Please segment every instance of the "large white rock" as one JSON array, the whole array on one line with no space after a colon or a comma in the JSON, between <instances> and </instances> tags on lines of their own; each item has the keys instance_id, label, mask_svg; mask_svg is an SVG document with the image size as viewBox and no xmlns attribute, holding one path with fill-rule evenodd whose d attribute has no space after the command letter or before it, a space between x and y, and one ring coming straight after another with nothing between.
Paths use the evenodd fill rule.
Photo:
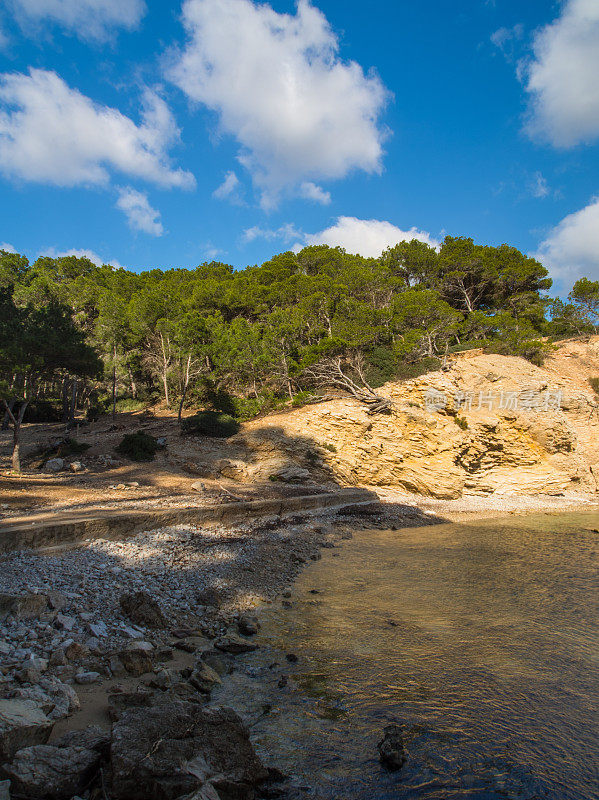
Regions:
<instances>
[{"instance_id":1,"label":"large white rock","mask_svg":"<svg viewBox=\"0 0 599 800\"><path fill-rule=\"evenodd\" d=\"M28 746L46 743L50 735L54 723L46 715L36 703L30 700L11 699L0 700L0 761L10 761L17 751Z\"/></svg>"}]
</instances>

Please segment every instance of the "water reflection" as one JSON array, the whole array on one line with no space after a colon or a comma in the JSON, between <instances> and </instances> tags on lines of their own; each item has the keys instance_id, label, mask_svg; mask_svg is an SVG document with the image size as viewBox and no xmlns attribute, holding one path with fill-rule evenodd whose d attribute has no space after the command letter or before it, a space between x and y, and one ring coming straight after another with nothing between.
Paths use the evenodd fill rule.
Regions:
<instances>
[{"instance_id":1,"label":"water reflection","mask_svg":"<svg viewBox=\"0 0 599 800\"><path fill-rule=\"evenodd\" d=\"M282 768L296 775L304 796L366 800L393 798L439 798L588 800L599 797L598 752L599 616L597 515L568 514L486 521L476 525L444 525L393 532L359 532L344 545L343 558L334 558L329 550L299 580L294 608L268 613L264 631L266 641L300 654L300 669L290 687L278 691L271 715L254 727L258 745ZM388 774L377 764L376 743L385 724L396 721L404 729L410 758L400 773Z\"/></svg>"}]
</instances>

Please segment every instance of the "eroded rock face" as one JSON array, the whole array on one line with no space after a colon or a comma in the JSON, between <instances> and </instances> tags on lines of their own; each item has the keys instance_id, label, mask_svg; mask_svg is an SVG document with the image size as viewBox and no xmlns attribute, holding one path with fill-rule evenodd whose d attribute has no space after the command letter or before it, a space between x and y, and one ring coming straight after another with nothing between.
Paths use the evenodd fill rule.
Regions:
<instances>
[{"instance_id":1,"label":"eroded rock face","mask_svg":"<svg viewBox=\"0 0 599 800\"><path fill-rule=\"evenodd\" d=\"M267 778L267 773L253 750L247 731L235 713L229 709L206 709L189 702L173 701L151 707L127 711L113 727L111 751L113 778L113 795L116 800L147 800L152 797L174 800L210 785L216 789L221 800L254 800L254 786Z\"/></svg>"},{"instance_id":2,"label":"eroded rock face","mask_svg":"<svg viewBox=\"0 0 599 800\"><path fill-rule=\"evenodd\" d=\"M588 342L565 345L540 368L522 359L473 351L455 356L450 368L401 383L389 383L377 390L394 402L391 413L369 415L364 406L351 398L341 398L296 409L272 418L256 420L244 425L243 432L220 446L220 460L212 460L214 471L241 481L267 480L287 469L307 469L316 481L332 480L342 485L375 486L449 499L465 495L597 492L599 471L599 399L588 385L588 378L599 374L599 336ZM436 411L427 406L426 395L431 390L447 398L446 406Z\"/></svg>"},{"instance_id":3,"label":"eroded rock face","mask_svg":"<svg viewBox=\"0 0 599 800\"><path fill-rule=\"evenodd\" d=\"M3 766L4 771L11 781L11 793L34 800L50 798L54 800L68 800L84 789L100 764L101 756L97 751L78 746L62 747L47 745L38 745L21 749L16 755L11 763Z\"/></svg>"},{"instance_id":4,"label":"eroded rock face","mask_svg":"<svg viewBox=\"0 0 599 800\"><path fill-rule=\"evenodd\" d=\"M48 740L54 724L34 701L17 699L0 700L0 762L10 761L16 752L23 748L33 745L44 743Z\"/></svg>"}]
</instances>

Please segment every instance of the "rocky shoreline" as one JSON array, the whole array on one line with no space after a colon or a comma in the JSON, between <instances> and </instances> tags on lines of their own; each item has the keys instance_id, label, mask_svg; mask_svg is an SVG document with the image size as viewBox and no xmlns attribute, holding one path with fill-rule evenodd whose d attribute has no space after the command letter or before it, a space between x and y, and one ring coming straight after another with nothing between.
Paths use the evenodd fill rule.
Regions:
<instances>
[{"instance_id":1,"label":"rocky shoreline","mask_svg":"<svg viewBox=\"0 0 599 800\"><path fill-rule=\"evenodd\" d=\"M259 623L253 611L261 605L279 601L288 605L292 582L305 564L320 557L320 548L335 548L357 528L417 526L437 521L411 506L353 506L309 518L300 514L264 519L251 524L207 529L182 525L145 532L124 541L93 540L71 550L55 553L20 551L2 557L0 571L0 769L5 782L0 784L0 798L71 798L125 800L154 797L204 799L288 796L282 776L261 766L253 751L246 728L235 714L208 707L211 691L235 672L238 655L255 649ZM235 756L230 764L219 763L219 754L225 744ZM147 754L156 748L160 755L148 768ZM181 777L181 762L196 764ZM294 654L282 654L282 661L289 666Z\"/></svg>"}]
</instances>

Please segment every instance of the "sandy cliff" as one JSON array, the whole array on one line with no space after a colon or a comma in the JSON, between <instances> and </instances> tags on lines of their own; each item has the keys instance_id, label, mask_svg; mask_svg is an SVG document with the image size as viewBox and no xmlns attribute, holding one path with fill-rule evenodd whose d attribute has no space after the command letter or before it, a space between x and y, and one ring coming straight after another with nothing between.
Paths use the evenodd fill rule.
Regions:
<instances>
[{"instance_id":1,"label":"sandy cliff","mask_svg":"<svg viewBox=\"0 0 599 800\"><path fill-rule=\"evenodd\" d=\"M599 491L599 399L588 384L589 377L599 376L599 336L587 341L564 342L541 369L521 359L471 351L454 358L449 368L403 383L388 383L379 392L393 400L395 407L391 414L369 416L362 405L350 398L339 398L251 422L225 445L205 444L197 454L195 468L201 473L247 481L264 480L275 475L298 480L310 473L314 478L333 480L344 485L366 485L403 489L434 497L453 498L463 495L557 493L572 491L591 493Z\"/></svg>"}]
</instances>

